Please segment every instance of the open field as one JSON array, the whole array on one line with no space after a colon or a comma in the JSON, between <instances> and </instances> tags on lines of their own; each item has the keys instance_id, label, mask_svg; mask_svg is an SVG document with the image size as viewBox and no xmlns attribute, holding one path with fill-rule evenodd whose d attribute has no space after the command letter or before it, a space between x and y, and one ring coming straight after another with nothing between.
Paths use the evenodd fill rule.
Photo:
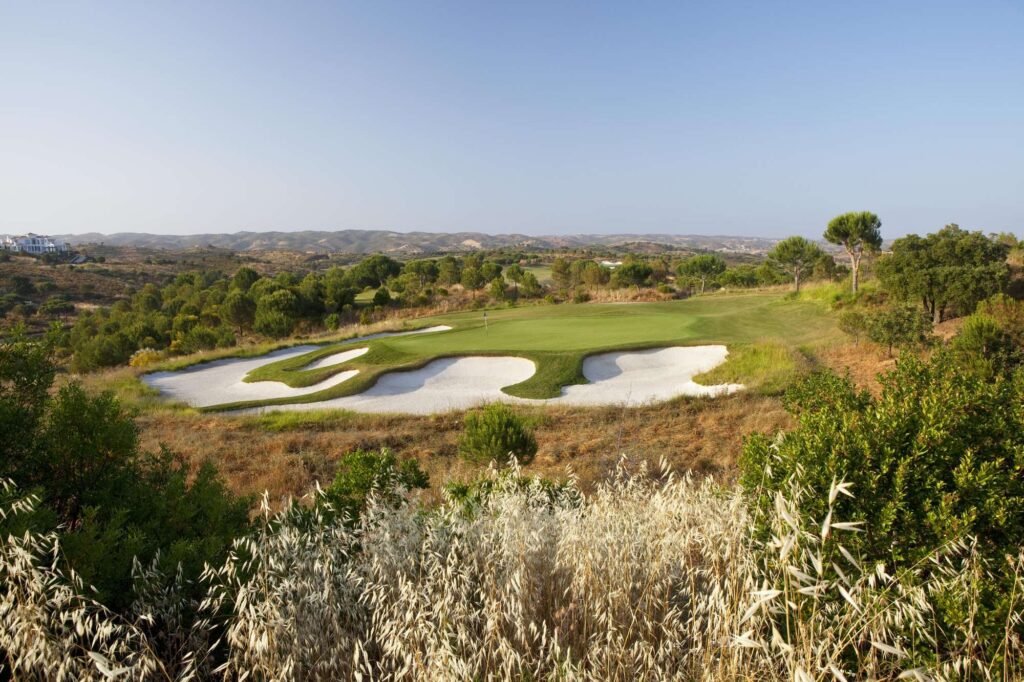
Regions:
<instances>
[{"instance_id":1,"label":"open field","mask_svg":"<svg viewBox=\"0 0 1024 682\"><path fill-rule=\"evenodd\" d=\"M553 281L550 265L528 265L523 267L524 271L533 273L541 285L550 285Z\"/></svg>"},{"instance_id":2,"label":"open field","mask_svg":"<svg viewBox=\"0 0 1024 682\"><path fill-rule=\"evenodd\" d=\"M505 394L516 398L549 399L563 395L564 388L589 383L584 360L597 354L678 346L727 345L734 355L715 371L728 380L719 383L743 383L760 390L776 391L800 363L801 347L826 342L838 336L831 318L819 304L789 300L775 293L707 296L680 301L631 305L587 304L495 309L417 319L419 327L445 325L452 329L435 333L354 340L291 353L277 361L248 368L244 380L255 387L261 382L280 382L294 389L323 388L275 398L272 392L254 390L247 399L205 404L222 410L302 403L315 403L360 394L375 386L384 374L421 370L436 361L449 358L500 357L507 363L519 358L534 363L535 372L513 368L507 386L500 377L492 377ZM717 361L695 365L689 376L714 368ZM340 353L348 354L344 362L324 362ZM362 354L351 353L356 347L368 349ZM625 355L615 362L628 364ZM614 379L615 371L603 373Z\"/></svg>"}]
</instances>

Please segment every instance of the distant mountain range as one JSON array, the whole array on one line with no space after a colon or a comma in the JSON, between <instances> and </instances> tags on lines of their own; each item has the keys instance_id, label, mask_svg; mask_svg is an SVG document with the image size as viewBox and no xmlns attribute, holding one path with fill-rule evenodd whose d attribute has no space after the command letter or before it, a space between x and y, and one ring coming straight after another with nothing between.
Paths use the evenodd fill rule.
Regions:
<instances>
[{"instance_id":1,"label":"distant mountain range","mask_svg":"<svg viewBox=\"0 0 1024 682\"><path fill-rule=\"evenodd\" d=\"M166 235L134 233L58 235L73 245L105 243L114 246L129 246L173 250L212 247L241 251L262 251L279 250L312 253L355 253L430 254L503 248L558 249L593 247L597 246L624 251L642 251L684 249L756 254L766 252L778 240L766 238L652 234L619 234L540 236L513 234L494 235L475 232L442 233L416 232L406 233L376 230L342 230L336 231L262 232L238 232L230 234Z\"/></svg>"}]
</instances>

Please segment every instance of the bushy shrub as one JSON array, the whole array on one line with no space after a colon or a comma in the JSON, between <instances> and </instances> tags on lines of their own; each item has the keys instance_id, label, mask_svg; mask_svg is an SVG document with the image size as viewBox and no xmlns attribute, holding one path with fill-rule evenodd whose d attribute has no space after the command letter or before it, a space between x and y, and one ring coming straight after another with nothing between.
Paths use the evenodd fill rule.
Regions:
<instances>
[{"instance_id":1,"label":"bushy shrub","mask_svg":"<svg viewBox=\"0 0 1024 682\"><path fill-rule=\"evenodd\" d=\"M255 321L253 327L256 332L274 338L281 338L289 336L293 331L295 324L295 320L285 313L273 310L258 310L255 317Z\"/></svg>"},{"instance_id":2,"label":"bushy shrub","mask_svg":"<svg viewBox=\"0 0 1024 682\"><path fill-rule=\"evenodd\" d=\"M886 347L890 357L894 347L904 347L923 344L929 339L932 327L929 317L921 310L912 306L895 306L877 310L867 315L865 319L867 336L872 341Z\"/></svg>"},{"instance_id":3,"label":"bushy shrub","mask_svg":"<svg viewBox=\"0 0 1024 682\"><path fill-rule=\"evenodd\" d=\"M976 538L978 551L998 569L1006 567L1004 556L1017 554L1024 531L1024 412L1024 378L996 377L988 382L957 363L949 352L940 352L928 361L910 357L900 360L895 370L883 377L880 397L856 389L850 380L827 373L815 374L787 394L787 406L797 419L798 427L776 440L760 435L749 438L741 458L742 482L763 515L773 509L777 492L794 481L806 490L828 490L836 480L847 481L857 497L841 499L834 513L864 524L864 532L848 539L847 549L864 560L907 569L917 565L933 549L969 536ZM987 634L995 632L1013 586L1004 572L1000 581L991 585ZM822 502L806 506L807 516L820 524L829 511Z\"/></svg>"},{"instance_id":4,"label":"bushy shrub","mask_svg":"<svg viewBox=\"0 0 1024 682\"><path fill-rule=\"evenodd\" d=\"M398 460L387 448L378 452L358 450L346 454L341 457L334 480L325 491L324 501L330 503L334 511L349 519L356 519L365 507L369 495L375 490L385 499L395 499L397 492L426 488L430 480L415 459Z\"/></svg>"},{"instance_id":5,"label":"bushy shrub","mask_svg":"<svg viewBox=\"0 0 1024 682\"><path fill-rule=\"evenodd\" d=\"M374 294L372 302L374 306L383 307L388 305L393 301L389 290L385 287L380 287Z\"/></svg>"},{"instance_id":6,"label":"bushy shrub","mask_svg":"<svg viewBox=\"0 0 1024 682\"><path fill-rule=\"evenodd\" d=\"M864 313L856 310L845 310L839 315L838 322L839 329L853 338L855 342L859 342L860 338L864 335L867 330L867 319Z\"/></svg>"},{"instance_id":7,"label":"bushy shrub","mask_svg":"<svg viewBox=\"0 0 1024 682\"><path fill-rule=\"evenodd\" d=\"M212 466L193 467L168 452L148 453L140 449L138 431L131 415L111 393L90 394L79 383L70 382L51 394L54 372L51 342L14 337L0 341L0 476L7 477L21 489L38 492L40 524L58 534L68 564L97 590L93 593L110 608L125 609L132 600L131 586L136 559L147 564L158 560L168 576L174 576L180 562L185 580L197 580L205 561L219 561L232 539L246 528L248 501L229 494ZM0 536L10 530L0 517Z\"/></svg>"},{"instance_id":8,"label":"bushy shrub","mask_svg":"<svg viewBox=\"0 0 1024 682\"><path fill-rule=\"evenodd\" d=\"M979 304L977 311L966 319L962 327L950 345L963 362L971 365L982 374L990 375L1009 372L1024 364L1024 303L1001 294Z\"/></svg>"},{"instance_id":9,"label":"bushy shrub","mask_svg":"<svg viewBox=\"0 0 1024 682\"><path fill-rule=\"evenodd\" d=\"M505 462L512 456L522 463L530 462L536 452L537 444L532 432L521 418L507 405L500 403L494 403L481 410L469 412L465 419L465 429L459 445L460 454L468 460L476 462Z\"/></svg>"}]
</instances>

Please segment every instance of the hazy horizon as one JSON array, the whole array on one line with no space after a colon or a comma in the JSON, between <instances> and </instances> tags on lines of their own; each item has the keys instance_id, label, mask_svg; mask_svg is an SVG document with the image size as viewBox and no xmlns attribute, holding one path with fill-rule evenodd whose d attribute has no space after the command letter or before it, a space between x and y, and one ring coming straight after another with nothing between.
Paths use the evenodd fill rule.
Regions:
<instances>
[{"instance_id":1,"label":"hazy horizon","mask_svg":"<svg viewBox=\"0 0 1024 682\"><path fill-rule=\"evenodd\" d=\"M522 3L511 6L454 2L304 3L294 5L229 3L0 4L0 231L66 234L135 232L182 235L276 231L385 230L399 232L474 232L544 236L621 233L752 237L819 236L831 216L850 210L872 210L881 216L885 237L933 231L950 222L988 232L1024 230L1024 6L989 0L980 3L926 2L836 4L735 2L704 4Z\"/></svg>"}]
</instances>

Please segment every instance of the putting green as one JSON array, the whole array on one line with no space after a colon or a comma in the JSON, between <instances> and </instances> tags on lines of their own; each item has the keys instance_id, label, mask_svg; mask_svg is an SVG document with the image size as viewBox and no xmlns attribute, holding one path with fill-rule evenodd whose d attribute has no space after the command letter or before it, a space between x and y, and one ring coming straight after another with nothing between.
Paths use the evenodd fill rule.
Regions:
<instances>
[{"instance_id":1,"label":"putting green","mask_svg":"<svg viewBox=\"0 0 1024 682\"><path fill-rule=\"evenodd\" d=\"M838 336L833 318L817 303L786 300L782 295L757 293L698 297L681 301L627 304L571 304L492 309L485 311L466 312L420 319L416 326L450 325L450 331L331 344L307 354L262 366L251 372L245 381L279 380L295 388L312 386L341 371L360 370L355 377L330 388L296 397L220 405L215 410L301 402L315 402L366 391L384 372L417 369L437 358L474 355L519 356L533 360L538 371L526 381L505 388L505 393L524 398L550 398L560 395L562 387L587 382L582 372L583 358L594 353L681 345L726 344L733 353L727 363L714 371L727 378L734 356L739 374L728 379L743 382L758 358L779 358L778 353L744 353L744 349L767 346L785 353ZM306 369L314 361L354 347L368 347L367 353L348 361L316 369Z\"/></svg>"}]
</instances>

